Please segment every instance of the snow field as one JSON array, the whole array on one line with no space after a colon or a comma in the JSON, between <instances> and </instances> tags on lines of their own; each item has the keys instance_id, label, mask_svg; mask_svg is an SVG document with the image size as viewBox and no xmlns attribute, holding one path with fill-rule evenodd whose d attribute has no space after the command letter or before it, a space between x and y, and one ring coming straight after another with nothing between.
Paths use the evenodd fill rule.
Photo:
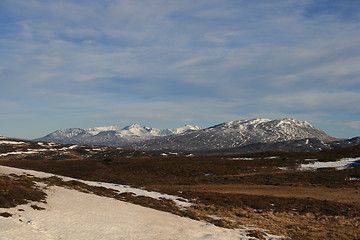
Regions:
<instances>
[{"instance_id":1,"label":"snow field","mask_svg":"<svg viewBox=\"0 0 360 240\"><path fill-rule=\"evenodd\" d=\"M46 209L40 211L31 209L29 206L22 205L10 210L14 216L10 218L0 218L1 240L25 239L30 240L67 239L89 240L90 239L99 240L103 239L109 240L113 239L122 240L146 240L155 239L159 240L196 239L221 239L225 240L229 239L250 239L246 236L244 231L227 229L221 228L204 222L200 222L159 211L112 199L67 189L60 187L51 187L47 200ZM6 211L10 212L9 209L1 209L1 211ZM19 213L18 209L26 210Z\"/></svg>"},{"instance_id":2,"label":"snow field","mask_svg":"<svg viewBox=\"0 0 360 240\"><path fill-rule=\"evenodd\" d=\"M57 186L46 189L48 196L45 203L35 203L46 210L33 210L29 204L22 205L9 209L0 209L0 212L8 212L14 215L8 218L0 217L0 227L1 231L0 240L20 239L35 240L66 239L87 239L148 240L152 239L163 240L184 240L220 239L225 240L253 239L246 236L247 229L229 229L221 228L205 222L197 221L160 211L112 199ZM85 183L97 186L109 187L118 190L126 190L140 194L148 194L153 197L177 197L119 185L84 181ZM55 175L40 172L0 166L0 174L29 174L39 177L49 177ZM276 236L268 235L267 239L283 239ZM64 181L71 179L63 177Z\"/></svg>"}]
</instances>

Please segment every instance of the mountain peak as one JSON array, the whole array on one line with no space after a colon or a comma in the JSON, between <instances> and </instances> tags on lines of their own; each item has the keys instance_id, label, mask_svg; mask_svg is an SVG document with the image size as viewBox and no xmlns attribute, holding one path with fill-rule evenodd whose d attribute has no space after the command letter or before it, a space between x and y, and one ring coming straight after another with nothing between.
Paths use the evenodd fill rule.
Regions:
<instances>
[{"instance_id":1,"label":"mountain peak","mask_svg":"<svg viewBox=\"0 0 360 240\"><path fill-rule=\"evenodd\" d=\"M123 128L123 130L135 129L139 129L148 128L146 127L145 127L139 124L135 123L130 125L129 125Z\"/></svg>"},{"instance_id":2,"label":"mountain peak","mask_svg":"<svg viewBox=\"0 0 360 240\"><path fill-rule=\"evenodd\" d=\"M137 123L132 123L134 124L130 124L130 125L123 128L124 129L140 128L147 128Z\"/></svg>"},{"instance_id":3,"label":"mountain peak","mask_svg":"<svg viewBox=\"0 0 360 240\"><path fill-rule=\"evenodd\" d=\"M180 134L189 132L194 131L200 130L203 129L201 126L195 125L185 125L185 126L173 129L170 129L170 131L174 134Z\"/></svg>"},{"instance_id":4,"label":"mountain peak","mask_svg":"<svg viewBox=\"0 0 360 240\"><path fill-rule=\"evenodd\" d=\"M97 127L85 129L88 133L92 135L96 135L100 133L100 132L111 131L117 131L121 129L122 129L122 127L115 125L111 125L113 126L103 127Z\"/></svg>"}]
</instances>

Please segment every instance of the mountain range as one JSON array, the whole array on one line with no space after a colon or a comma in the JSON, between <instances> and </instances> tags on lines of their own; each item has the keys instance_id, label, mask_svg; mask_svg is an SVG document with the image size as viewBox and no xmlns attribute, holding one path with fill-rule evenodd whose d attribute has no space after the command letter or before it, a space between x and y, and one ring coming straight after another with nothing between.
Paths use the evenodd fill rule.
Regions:
<instances>
[{"instance_id":1,"label":"mountain range","mask_svg":"<svg viewBox=\"0 0 360 240\"><path fill-rule=\"evenodd\" d=\"M268 151L316 151L327 149L338 148L360 144L360 138L348 139L346 140L333 138L320 129L305 121L300 121L290 118L272 120L268 119L259 118L257 119L249 119L226 122L206 128L194 125L187 125L173 129L160 129L133 124L125 127L115 126L90 128L86 129L78 128L72 128L56 131L36 140L50 142L78 144L103 145L118 146L132 148L139 150L150 151L178 151L190 153L209 154L236 153L245 152Z\"/></svg>"},{"instance_id":2,"label":"mountain range","mask_svg":"<svg viewBox=\"0 0 360 240\"><path fill-rule=\"evenodd\" d=\"M238 149L242 148L262 144L264 148L267 145L271 145L275 143L297 141L303 139L309 139L303 143L310 143L310 139L315 139L325 144L337 140L337 139L328 135L323 131L317 128L305 121L299 121L289 118L275 120L265 119L252 119L240 120L222 123L214 126L196 131L189 132L177 135L172 135L160 138L155 138L137 142L133 142L129 147L145 150L169 150L190 152L219 151L219 150Z\"/></svg>"},{"instance_id":3,"label":"mountain range","mask_svg":"<svg viewBox=\"0 0 360 240\"><path fill-rule=\"evenodd\" d=\"M155 128L142 126L138 124L134 124L124 127L117 126L99 127L85 129L79 128L70 128L62 130L58 130L43 137L35 140L41 141L61 143L83 144L100 145L109 145L113 146L120 145L128 145L134 142L141 141L154 138L164 137L165 136L181 134L202 129L200 126L192 125L185 125L185 126L173 129L166 129L162 130Z\"/></svg>"}]
</instances>

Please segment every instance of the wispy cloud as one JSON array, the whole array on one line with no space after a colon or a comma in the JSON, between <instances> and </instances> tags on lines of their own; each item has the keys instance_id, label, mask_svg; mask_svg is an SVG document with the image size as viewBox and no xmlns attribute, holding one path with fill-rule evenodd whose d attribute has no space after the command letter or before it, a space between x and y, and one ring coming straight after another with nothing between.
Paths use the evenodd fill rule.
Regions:
<instances>
[{"instance_id":1,"label":"wispy cloud","mask_svg":"<svg viewBox=\"0 0 360 240\"><path fill-rule=\"evenodd\" d=\"M360 129L360 121L353 121L351 122L346 122L345 124L349 126L354 129Z\"/></svg>"},{"instance_id":2,"label":"wispy cloud","mask_svg":"<svg viewBox=\"0 0 360 240\"><path fill-rule=\"evenodd\" d=\"M358 107L358 103L360 99L358 92L339 92L327 93L321 92L307 91L305 92L300 92L276 96L269 98L265 98L265 100L273 103L278 104L289 109L294 109L294 111L325 111L329 113L334 113L343 111L352 112L358 114L360 110Z\"/></svg>"}]
</instances>

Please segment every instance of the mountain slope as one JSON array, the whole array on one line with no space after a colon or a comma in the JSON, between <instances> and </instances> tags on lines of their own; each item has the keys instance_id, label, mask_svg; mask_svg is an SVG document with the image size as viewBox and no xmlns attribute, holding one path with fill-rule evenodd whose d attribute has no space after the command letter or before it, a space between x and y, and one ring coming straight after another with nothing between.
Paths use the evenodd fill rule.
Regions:
<instances>
[{"instance_id":1,"label":"mountain slope","mask_svg":"<svg viewBox=\"0 0 360 240\"><path fill-rule=\"evenodd\" d=\"M224 149L236 148L252 144L261 143L270 143L281 142L304 139L317 139L323 141L331 141L336 140L329 136L323 131L304 121L301 122L294 119L285 118L280 120L258 119L251 119L226 122L206 129L170 136L133 143L129 146L139 149L148 150L165 150L194 151Z\"/></svg>"}]
</instances>

